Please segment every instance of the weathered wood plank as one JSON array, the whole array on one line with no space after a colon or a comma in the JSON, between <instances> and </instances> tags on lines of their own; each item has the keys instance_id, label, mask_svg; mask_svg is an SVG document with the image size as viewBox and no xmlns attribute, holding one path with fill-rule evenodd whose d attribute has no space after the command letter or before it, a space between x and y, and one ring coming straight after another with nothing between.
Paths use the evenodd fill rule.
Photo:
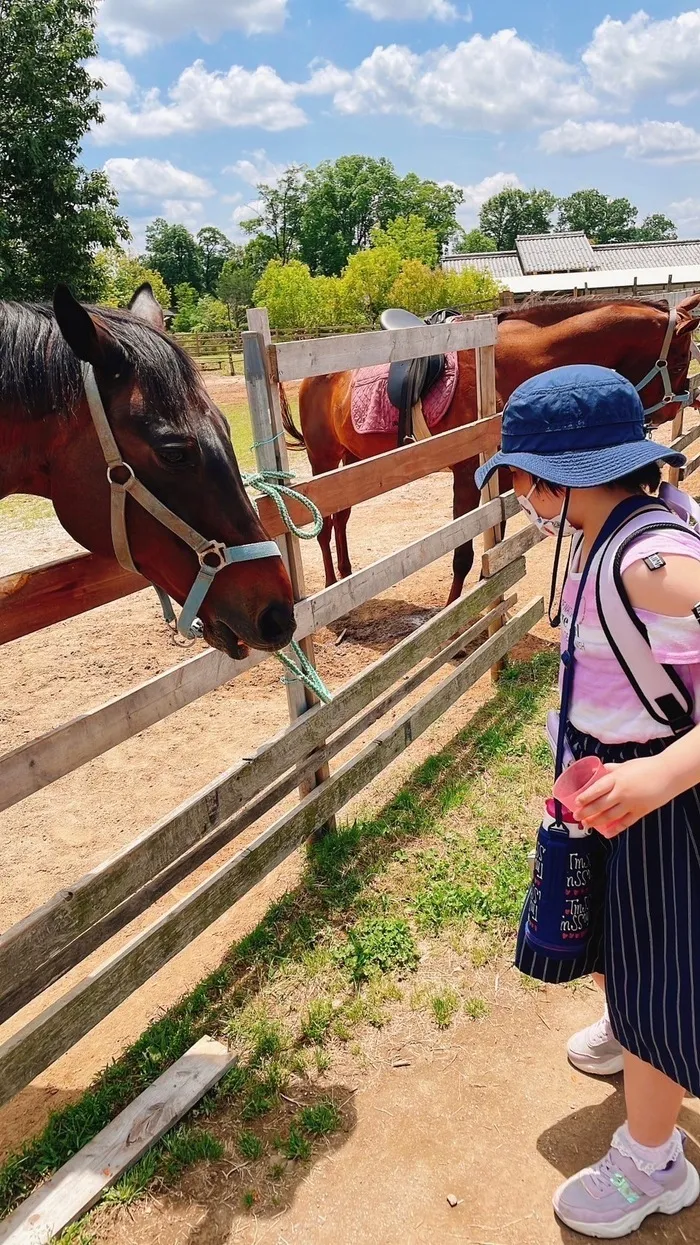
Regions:
<instances>
[{"instance_id":1,"label":"weathered wood plank","mask_svg":"<svg viewBox=\"0 0 700 1245\"><path fill-rule=\"evenodd\" d=\"M513 559L520 557L544 538L533 525L528 524L525 528L505 540L483 555L482 562L482 569L485 576L492 575L501 570Z\"/></svg>"},{"instance_id":2,"label":"weathered wood plank","mask_svg":"<svg viewBox=\"0 0 700 1245\"><path fill-rule=\"evenodd\" d=\"M684 452L686 448L695 442L700 436L700 425L699 425L688 430L688 431L677 437L671 443L668 449L678 452Z\"/></svg>"},{"instance_id":3,"label":"weathered wood plank","mask_svg":"<svg viewBox=\"0 0 700 1245\"><path fill-rule=\"evenodd\" d=\"M680 480L683 481L687 479L700 468L700 454L688 460L685 466L680 469Z\"/></svg>"},{"instance_id":4,"label":"weathered wood plank","mask_svg":"<svg viewBox=\"0 0 700 1245\"><path fill-rule=\"evenodd\" d=\"M46 1182L36 1189L0 1227L0 1242L4 1245L44 1245L85 1214L96 1204L104 1192L192 1108L222 1077L234 1064L235 1058L224 1044L209 1037L203 1037Z\"/></svg>"},{"instance_id":5,"label":"weathered wood plank","mask_svg":"<svg viewBox=\"0 0 700 1245\"><path fill-rule=\"evenodd\" d=\"M130 897L153 879L159 880L149 903L165 891L163 871L206 836L212 849L195 862L193 869L284 797L294 784L278 784L271 796L269 790L244 817L218 840L213 840L210 833L287 771L323 746L325 740L419 662L437 650L496 597L524 576L524 562L512 563L500 576L479 583L458 601L419 628L348 683L327 706L320 706L261 746L251 760L235 765L126 847L6 931L0 938L0 1021L13 1013L143 910L146 905L123 906ZM172 886L191 870L173 875ZM90 937L78 941L89 929ZM106 919L118 907L120 912Z\"/></svg>"},{"instance_id":6,"label":"weathered wood plank","mask_svg":"<svg viewBox=\"0 0 700 1245\"><path fill-rule=\"evenodd\" d=\"M37 567L0 578L0 645L143 589L149 585L143 577L124 570L116 561L91 554L81 554L50 562Z\"/></svg>"},{"instance_id":7,"label":"weathered wood plank","mask_svg":"<svg viewBox=\"0 0 700 1245\"><path fill-rule=\"evenodd\" d=\"M225 847L293 790L301 774L310 776L316 772L319 762L327 763L426 681L444 665L488 630L490 623L514 605L517 599L515 594L500 603L412 675L404 678L397 687L380 699L290 773L267 789L264 794L208 834L151 880L86 930L50 959L42 963L30 974L25 973L14 989L4 994L0 1002L0 1023L15 1013L153 904L176 885Z\"/></svg>"},{"instance_id":8,"label":"weathered wood plank","mask_svg":"<svg viewBox=\"0 0 700 1245\"><path fill-rule=\"evenodd\" d=\"M270 348L273 372L273 378L281 382L396 361L495 344L497 332L496 320L492 317L481 317L468 321L458 321L443 325L353 334L280 344Z\"/></svg>"},{"instance_id":9,"label":"weathered wood plank","mask_svg":"<svg viewBox=\"0 0 700 1245\"><path fill-rule=\"evenodd\" d=\"M88 554L79 554L0 579L0 643L7 642L147 587L147 581L124 570L115 562ZM402 447L297 484L298 491L311 498L324 515L353 506L480 453L492 453L497 447L500 437L500 417L435 435L427 442ZM265 496L255 499L262 522L272 537L282 536L287 530L273 501ZM300 502L290 501L288 507L292 518L299 526L308 523L309 512Z\"/></svg>"},{"instance_id":10,"label":"weathered wood plank","mask_svg":"<svg viewBox=\"0 0 700 1245\"><path fill-rule=\"evenodd\" d=\"M178 710L217 687L236 678L270 655L253 651L244 661L236 662L217 651L209 650L153 679L5 754L0 760L0 811L26 797ZM297 640L302 639L417 570L484 530L502 513L500 498L487 507L474 511L315 595L296 604Z\"/></svg>"},{"instance_id":11,"label":"weathered wood plank","mask_svg":"<svg viewBox=\"0 0 700 1245\"><path fill-rule=\"evenodd\" d=\"M532 627L544 613L542 597L531 602L449 676L309 796L180 901L173 908L0 1046L0 1105L13 1096L85 1034L279 864L333 814L341 808L408 747Z\"/></svg>"}]
</instances>

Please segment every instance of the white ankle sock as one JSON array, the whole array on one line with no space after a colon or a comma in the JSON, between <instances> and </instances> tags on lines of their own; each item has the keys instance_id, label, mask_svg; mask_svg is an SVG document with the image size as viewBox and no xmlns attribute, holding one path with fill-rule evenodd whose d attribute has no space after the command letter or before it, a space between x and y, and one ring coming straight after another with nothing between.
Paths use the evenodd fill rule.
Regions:
<instances>
[{"instance_id":1,"label":"white ankle sock","mask_svg":"<svg viewBox=\"0 0 700 1245\"><path fill-rule=\"evenodd\" d=\"M651 1175L664 1169L671 1163L679 1158L683 1149L682 1137L679 1129L675 1128L668 1141L657 1147L648 1147L640 1144L630 1134L627 1121L616 1131L611 1145L620 1153L630 1159L641 1172Z\"/></svg>"}]
</instances>

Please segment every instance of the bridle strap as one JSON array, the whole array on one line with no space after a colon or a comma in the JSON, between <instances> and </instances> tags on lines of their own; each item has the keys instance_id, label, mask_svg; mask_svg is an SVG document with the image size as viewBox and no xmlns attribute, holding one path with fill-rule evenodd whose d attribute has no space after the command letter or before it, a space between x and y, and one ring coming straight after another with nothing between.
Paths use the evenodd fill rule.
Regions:
<instances>
[{"instance_id":1,"label":"bridle strap","mask_svg":"<svg viewBox=\"0 0 700 1245\"><path fill-rule=\"evenodd\" d=\"M200 570L183 607L177 627L181 634L191 637L198 612L217 573L227 565L281 555L278 545L272 540L227 547L220 542L206 539L151 493L136 476L132 467L123 459L107 417L93 368L89 363L82 363L82 376L89 409L107 466L107 477L110 487L110 514L112 542L117 561L128 571L139 573L131 554L126 524L126 498L127 494L164 526L176 535L196 553L200 564ZM170 606L170 613L165 609L163 589L156 588L168 622L175 617Z\"/></svg>"},{"instance_id":2,"label":"bridle strap","mask_svg":"<svg viewBox=\"0 0 700 1245\"><path fill-rule=\"evenodd\" d=\"M664 394L662 400L649 407L644 407L644 414L649 415L666 406L673 404L686 404L691 396L691 387L686 374L686 383L688 387L684 393L675 393L672 387L668 369L668 356L677 323L677 308L673 307L669 312L668 322L660 354L651 369L635 387L637 392L641 394L642 390L658 376L662 379ZM691 339L691 352L697 349Z\"/></svg>"}]
</instances>

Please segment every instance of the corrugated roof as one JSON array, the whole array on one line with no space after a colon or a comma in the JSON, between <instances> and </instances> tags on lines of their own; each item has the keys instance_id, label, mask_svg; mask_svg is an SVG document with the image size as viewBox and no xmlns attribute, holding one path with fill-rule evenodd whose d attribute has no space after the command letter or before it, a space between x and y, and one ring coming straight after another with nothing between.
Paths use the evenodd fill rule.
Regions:
<instances>
[{"instance_id":1,"label":"corrugated roof","mask_svg":"<svg viewBox=\"0 0 700 1245\"><path fill-rule=\"evenodd\" d=\"M655 296L666 298L671 292L665 287L670 273L674 284L700 290L700 264L669 267L640 268L549 274L522 274L518 277L513 277L504 283L515 294L526 294L532 292L566 292L577 290L579 295L605 293L612 295L616 293L638 296Z\"/></svg>"},{"instance_id":2,"label":"corrugated roof","mask_svg":"<svg viewBox=\"0 0 700 1245\"><path fill-rule=\"evenodd\" d=\"M471 267L480 271L489 271L496 280L522 275L522 268L516 251L486 252L468 253L445 257L442 262L443 269L460 273Z\"/></svg>"},{"instance_id":3,"label":"corrugated roof","mask_svg":"<svg viewBox=\"0 0 700 1245\"><path fill-rule=\"evenodd\" d=\"M554 272L592 271L598 267L592 247L583 231L576 232L536 234L519 236L516 240L516 249L521 262L523 272L527 274Z\"/></svg>"},{"instance_id":4,"label":"corrugated roof","mask_svg":"<svg viewBox=\"0 0 700 1245\"><path fill-rule=\"evenodd\" d=\"M682 239L662 242L603 244L592 247L595 257L596 267L607 270L664 267L668 265L669 270L680 265L691 265L700 264L700 240L694 239L686 240Z\"/></svg>"}]
</instances>

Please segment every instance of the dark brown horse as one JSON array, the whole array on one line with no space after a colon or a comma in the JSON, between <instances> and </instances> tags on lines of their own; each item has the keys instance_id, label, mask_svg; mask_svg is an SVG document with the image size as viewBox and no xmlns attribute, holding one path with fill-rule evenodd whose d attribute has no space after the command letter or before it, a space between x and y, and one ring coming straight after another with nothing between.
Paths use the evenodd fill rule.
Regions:
<instances>
[{"instance_id":1,"label":"dark brown horse","mask_svg":"<svg viewBox=\"0 0 700 1245\"><path fill-rule=\"evenodd\" d=\"M644 378L661 355L669 323L669 305L664 301L581 298L503 309L497 313L496 383L500 409L519 383L538 373L560 365L593 363L614 368L636 385ZM353 371L307 379L301 384L299 402L301 433L294 427L287 408L286 430L306 447L314 475L397 448L395 434L357 434L351 421L351 390ZM668 376L674 395L687 388L692 329L698 326L692 311L700 305L700 294L689 297L677 307L674 331L668 347ZM459 377L454 397L445 417L431 430L435 435L472 422L477 418L476 399L475 353L459 352ZM339 573L342 578L351 574L346 532L350 509L326 519L320 537L327 585L336 581L330 539L334 529ZM455 519L478 506L480 497L473 478L479 460L470 459L453 466ZM474 559L471 542L455 549L450 603L459 596ZM640 393L646 411L663 401L664 386L658 373ZM654 425L674 419L680 404L668 402L652 414L649 421ZM504 475L501 487L510 487Z\"/></svg>"},{"instance_id":2,"label":"dark brown horse","mask_svg":"<svg viewBox=\"0 0 700 1245\"><path fill-rule=\"evenodd\" d=\"M92 365L108 423L122 457L155 498L207 539L228 546L252 545L269 540L244 489L225 419L209 398L193 361L163 331L162 312L147 285L135 294L130 311L83 307L61 286L53 307L0 302L0 498L14 492L49 497L62 524L77 541L96 554L113 558L109 487L104 456L89 409L80 362ZM247 645L271 651L287 645L294 631L292 588L280 557L267 556L226 566L216 575L199 612L208 642L233 657L244 657ZM127 495L125 519L131 556L138 572L183 604L201 568L196 555L180 537Z\"/></svg>"}]
</instances>

